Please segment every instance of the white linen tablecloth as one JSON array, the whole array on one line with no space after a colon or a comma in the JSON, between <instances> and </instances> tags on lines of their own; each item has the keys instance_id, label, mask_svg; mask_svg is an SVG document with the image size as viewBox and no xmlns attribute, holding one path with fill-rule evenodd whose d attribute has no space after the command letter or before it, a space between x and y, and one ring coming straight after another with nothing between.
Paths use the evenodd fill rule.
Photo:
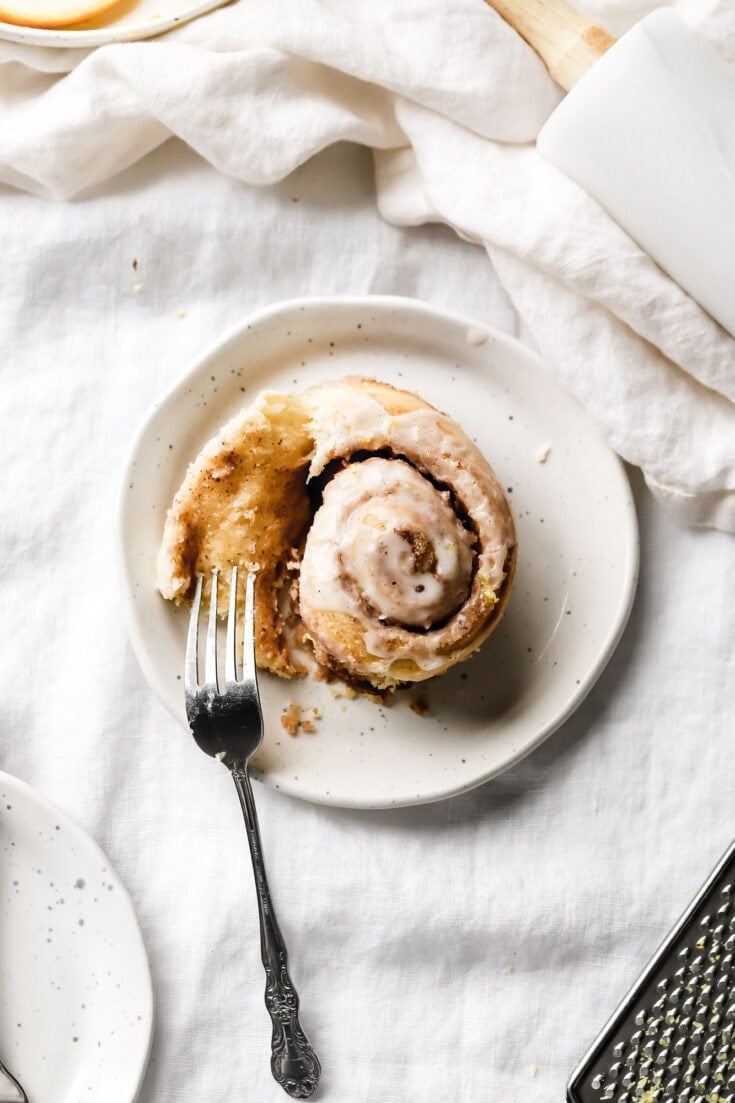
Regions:
<instances>
[{"instance_id":1,"label":"white linen tablecloth","mask_svg":"<svg viewBox=\"0 0 735 1103\"><path fill-rule=\"evenodd\" d=\"M95 50L43 48L0 42L0 181L47 197L70 198L117 175L175 134L220 171L255 185L279 180L320 150L342 139L374 149L378 204L385 218L400 226L440 220L486 248L496 273L550 367L592 415L620 456L641 468L649 486L682 519L735 531L735 342L640 249L586 193L538 155L533 140L561 96L538 57L482 0L371 0L240 0L149 41L107 45ZM735 29L731 0L713 0L705 5L675 0L675 7L729 59L735 58ZM656 0L600 0L590 5L590 15L619 35L656 4Z\"/></svg>"},{"instance_id":2,"label":"white linen tablecloth","mask_svg":"<svg viewBox=\"0 0 735 1103\"><path fill-rule=\"evenodd\" d=\"M255 900L241 815L226 771L204 757L151 696L126 641L114 561L116 495L131 436L149 407L198 354L253 307L299 294L386 293L413 295L517 334L519 323L484 254L440 226L398 231L376 213L370 155L354 146L337 146L280 183L261 191L217 173L178 142L169 142L112 182L73 202L58 205L8 188L0 189L2 381L0 595L4 676L0 702L1 767L42 789L102 844L132 895L151 961L157 1004L156 1036L141 1103L283 1099L268 1070L270 1026L263 1005ZM322 1099L342 1103L554 1103L574 1064L735 832L733 537L719 531L678 528L632 471L642 535L642 572L637 602L621 645L591 695L564 728L517 768L470 794L430 806L387 812L351 812L312 806L256 786L267 863L308 1030L324 1063Z\"/></svg>"}]
</instances>

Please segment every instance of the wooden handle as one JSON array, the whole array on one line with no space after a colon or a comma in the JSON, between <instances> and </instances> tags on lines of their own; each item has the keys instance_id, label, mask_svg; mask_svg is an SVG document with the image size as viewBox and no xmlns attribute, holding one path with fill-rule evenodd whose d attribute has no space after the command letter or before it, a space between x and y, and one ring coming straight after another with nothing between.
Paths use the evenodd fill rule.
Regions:
<instances>
[{"instance_id":1,"label":"wooden handle","mask_svg":"<svg viewBox=\"0 0 735 1103\"><path fill-rule=\"evenodd\" d=\"M606 30L588 20L563 0L486 0L533 48L545 63L553 79L563 88L568 91L616 41Z\"/></svg>"}]
</instances>

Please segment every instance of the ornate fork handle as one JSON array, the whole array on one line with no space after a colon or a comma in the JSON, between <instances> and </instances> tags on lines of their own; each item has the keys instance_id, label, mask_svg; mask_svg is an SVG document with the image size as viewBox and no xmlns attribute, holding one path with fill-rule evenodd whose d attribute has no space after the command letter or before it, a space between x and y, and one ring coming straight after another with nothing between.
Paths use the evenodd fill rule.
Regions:
<instances>
[{"instance_id":1,"label":"ornate fork handle","mask_svg":"<svg viewBox=\"0 0 735 1103\"><path fill-rule=\"evenodd\" d=\"M273 1024L271 1067L274 1078L292 1098L308 1099L316 1090L321 1070L319 1061L301 1026L299 1019L299 998L288 971L287 952L274 912L267 881L254 800L247 768L242 766L234 766L232 772L244 816L253 866L259 910L261 941L261 955L266 977L265 1003Z\"/></svg>"}]
</instances>

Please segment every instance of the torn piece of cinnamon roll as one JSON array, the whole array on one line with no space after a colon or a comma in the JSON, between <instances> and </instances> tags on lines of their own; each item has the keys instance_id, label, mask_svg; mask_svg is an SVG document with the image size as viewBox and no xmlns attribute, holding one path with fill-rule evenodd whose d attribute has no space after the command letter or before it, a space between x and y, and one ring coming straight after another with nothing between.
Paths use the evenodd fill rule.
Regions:
<instances>
[{"instance_id":1,"label":"torn piece of cinnamon roll","mask_svg":"<svg viewBox=\"0 0 735 1103\"><path fill-rule=\"evenodd\" d=\"M307 644L320 668L381 692L437 675L472 654L498 624L511 590L516 556L515 530L508 501L487 461L458 424L415 395L371 379L352 377L315 386L300 395L265 393L223 429L192 464L168 514L158 565L158 586L164 597L188 600L196 574L238 563L259 568L257 657L260 665L286 677L302 671L297 645Z\"/></svg>"}]
</instances>

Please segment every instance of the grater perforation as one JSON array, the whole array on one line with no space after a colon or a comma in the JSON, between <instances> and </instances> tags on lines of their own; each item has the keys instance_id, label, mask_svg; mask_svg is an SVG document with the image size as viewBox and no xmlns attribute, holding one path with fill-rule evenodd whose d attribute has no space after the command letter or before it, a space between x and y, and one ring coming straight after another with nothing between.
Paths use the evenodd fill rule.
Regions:
<instances>
[{"instance_id":1,"label":"grater perforation","mask_svg":"<svg viewBox=\"0 0 735 1103\"><path fill-rule=\"evenodd\" d=\"M569 1103L735 1103L735 844L727 853L610 1020L570 1081L567 1096Z\"/></svg>"}]
</instances>

